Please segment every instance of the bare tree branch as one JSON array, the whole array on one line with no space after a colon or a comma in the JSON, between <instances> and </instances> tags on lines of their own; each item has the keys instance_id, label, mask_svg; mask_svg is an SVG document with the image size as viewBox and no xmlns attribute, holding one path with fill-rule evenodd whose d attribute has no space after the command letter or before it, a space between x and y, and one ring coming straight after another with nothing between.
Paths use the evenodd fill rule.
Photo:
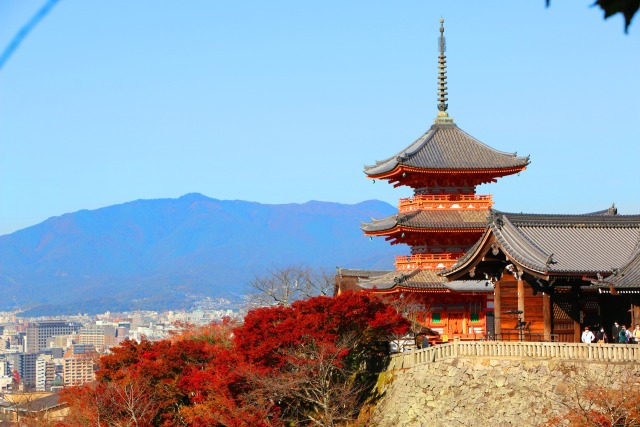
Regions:
<instances>
[{"instance_id":1,"label":"bare tree branch","mask_svg":"<svg viewBox=\"0 0 640 427\"><path fill-rule=\"evenodd\" d=\"M303 420L319 427L331 427L340 425L357 417L360 406L360 400L367 386L356 380L361 371L359 367L345 366L344 357L346 353L358 346L359 338L355 333L342 338L337 344L318 343L312 340L305 344L288 351L288 362L286 368L270 375L256 375L251 378L256 391L278 403L283 409L282 419L295 423Z\"/></svg>"},{"instance_id":2,"label":"bare tree branch","mask_svg":"<svg viewBox=\"0 0 640 427\"><path fill-rule=\"evenodd\" d=\"M619 365L596 371L584 367L566 366L561 368L565 379L564 384L566 390L558 401L566 410L565 414L551 418L544 423L545 426L554 426L577 427L587 426L596 427L623 427L640 426L640 383L633 368L625 367Z\"/></svg>"},{"instance_id":3,"label":"bare tree branch","mask_svg":"<svg viewBox=\"0 0 640 427\"><path fill-rule=\"evenodd\" d=\"M323 270L314 270L310 267L302 265L293 265L285 267L273 267L262 275L255 275L249 286L256 291L246 296L249 308L278 305L288 306L295 301L321 295L329 295L333 289L333 277Z\"/></svg>"}]
</instances>

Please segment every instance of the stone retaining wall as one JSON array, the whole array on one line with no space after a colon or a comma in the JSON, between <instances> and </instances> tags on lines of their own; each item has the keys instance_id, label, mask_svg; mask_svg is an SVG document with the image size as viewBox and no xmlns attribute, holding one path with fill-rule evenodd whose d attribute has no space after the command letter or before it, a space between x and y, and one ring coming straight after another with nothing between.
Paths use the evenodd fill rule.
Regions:
<instances>
[{"instance_id":1,"label":"stone retaining wall","mask_svg":"<svg viewBox=\"0 0 640 427\"><path fill-rule=\"evenodd\" d=\"M634 363L568 362L548 360L496 359L483 358L455 358L406 369L386 372L381 379L383 396L374 410L369 425L379 427L394 427L507 426L530 427L543 425L550 417L564 414L575 403L576 390L580 396L588 388L596 384L625 389L640 387L640 366Z\"/></svg>"}]
</instances>

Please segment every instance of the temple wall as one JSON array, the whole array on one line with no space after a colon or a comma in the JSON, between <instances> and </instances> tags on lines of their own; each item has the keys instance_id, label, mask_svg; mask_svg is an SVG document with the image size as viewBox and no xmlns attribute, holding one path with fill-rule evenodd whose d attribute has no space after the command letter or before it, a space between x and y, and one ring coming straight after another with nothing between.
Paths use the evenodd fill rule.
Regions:
<instances>
[{"instance_id":1,"label":"temple wall","mask_svg":"<svg viewBox=\"0 0 640 427\"><path fill-rule=\"evenodd\" d=\"M496 313L496 316L501 316L501 336L506 340L517 340L519 331L517 327L518 315L503 314L507 311L518 310L518 282L511 274L505 274L500 281L501 301L501 313ZM541 292L534 295L531 286L525 282L524 285L524 309L523 320L526 324L525 333L529 334L544 334L543 304L543 297Z\"/></svg>"},{"instance_id":2,"label":"temple wall","mask_svg":"<svg viewBox=\"0 0 640 427\"><path fill-rule=\"evenodd\" d=\"M483 339L486 334L486 295L474 295L444 294L433 298L430 304L431 312L426 314L423 324L438 334L439 338L435 342L446 342L458 338L465 340L476 340Z\"/></svg>"},{"instance_id":3,"label":"temple wall","mask_svg":"<svg viewBox=\"0 0 640 427\"><path fill-rule=\"evenodd\" d=\"M635 363L573 363L548 360L459 358L440 361L409 369L384 372L379 383L384 395L372 412L368 426L385 427L509 426L527 427L540 426L550 417L561 415L575 402L574 396L596 384L622 389L640 386L640 367Z\"/></svg>"}]
</instances>

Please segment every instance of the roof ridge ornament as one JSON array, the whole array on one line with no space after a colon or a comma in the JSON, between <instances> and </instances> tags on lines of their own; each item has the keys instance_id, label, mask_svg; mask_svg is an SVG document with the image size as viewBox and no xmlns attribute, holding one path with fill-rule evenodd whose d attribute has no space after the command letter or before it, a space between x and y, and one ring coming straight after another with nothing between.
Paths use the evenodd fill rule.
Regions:
<instances>
[{"instance_id":1,"label":"roof ridge ornament","mask_svg":"<svg viewBox=\"0 0 640 427\"><path fill-rule=\"evenodd\" d=\"M552 252L547 258L545 263L547 267L553 264L555 264L557 263L554 258L554 254Z\"/></svg>"},{"instance_id":2,"label":"roof ridge ornament","mask_svg":"<svg viewBox=\"0 0 640 427\"><path fill-rule=\"evenodd\" d=\"M447 114L448 104L445 102L448 101L447 94L446 69L446 57L445 53L446 49L446 43L444 35L444 19L440 18L440 28L439 47L440 53L438 61L439 74L438 77L438 102L439 100L438 109L439 111L435 120L434 121L435 124L453 124L453 119Z\"/></svg>"},{"instance_id":3,"label":"roof ridge ornament","mask_svg":"<svg viewBox=\"0 0 640 427\"><path fill-rule=\"evenodd\" d=\"M490 226L494 225L499 229L501 229L504 225L504 221L502 216L501 213L493 209L491 209L489 214L487 218L487 221Z\"/></svg>"}]
</instances>

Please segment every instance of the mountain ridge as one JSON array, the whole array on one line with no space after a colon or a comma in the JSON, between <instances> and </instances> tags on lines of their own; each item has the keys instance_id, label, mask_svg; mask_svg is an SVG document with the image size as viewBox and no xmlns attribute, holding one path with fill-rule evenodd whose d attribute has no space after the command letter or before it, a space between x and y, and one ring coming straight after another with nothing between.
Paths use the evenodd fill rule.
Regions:
<instances>
[{"instance_id":1,"label":"mountain ridge","mask_svg":"<svg viewBox=\"0 0 640 427\"><path fill-rule=\"evenodd\" d=\"M215 297L236 298L246 292L246 285L255 274L262 274L268 267L302 264L317 268L333 268L337 265L358 268L392 269L393 254L399 254L398 249L383 242L364 238L358 226L360 221L392 215L398 211L386 202L370 200L350 205L331 202L311 201L304 203L270 204L238 200L218 200L195 192L177 198L141 199L92 210L85 209L50 218L38 224L0 237L0 285L4 289L6 298L0 302L0 309L5 310L28 306L68 306L71 311L91 300L137 301L139 308L142 300L173 301L168 308L178 308L189 302L176 289L186 289L192 294ZM149 302L149 308L158 308L159 304Z\"/></svg>"}]
</instances>

